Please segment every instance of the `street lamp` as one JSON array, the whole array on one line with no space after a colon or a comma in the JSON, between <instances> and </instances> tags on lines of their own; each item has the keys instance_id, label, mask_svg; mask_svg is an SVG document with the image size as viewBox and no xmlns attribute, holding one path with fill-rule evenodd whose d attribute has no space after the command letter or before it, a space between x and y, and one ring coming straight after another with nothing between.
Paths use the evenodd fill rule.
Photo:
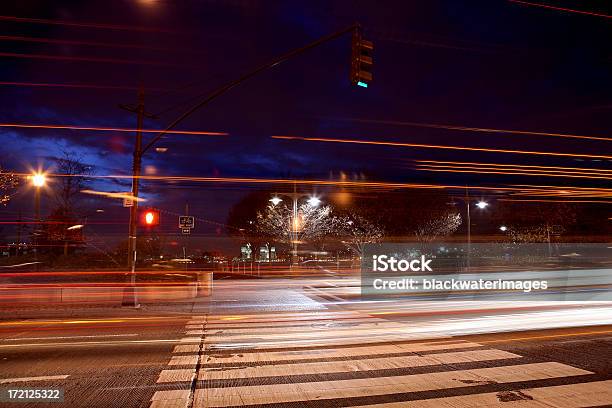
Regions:
<instances>
[{"instance_id":1,"label":"street lamp","mask_svg":"<svg viewBox=\"0 0 612 408\"><path fill-rule=\"evenodd\" d=\"M308 204L314 207L317 207L321 202L321 201L318 197L314 196L312 196L307 200Z\"/></svg>"},{"instance_id":2,"label":"street lamp","mask_svg":"<svg viewBox=\"0 0 612 408\"><path fill-rule=\"evenodd\" d=\"M43 187L46 183L46 177L44 173L34 173L31 177L32 183L36 188Z\"/></svg>"},{"instance_id":3,"label":"street lamp","mask_svg":"<svg viewBox=\"0 0 612 408\"><path fill-rule=\"evenodd\" d=\"M483 200L476 202L476 206L480 209L485 209L489 204L485 201L481 201Z\"/></svg>"},{"instance_id":4,"label":"street lamp","mask_svg":"<svg viewBox=\"0 0 612 408\"><path fill-rule=\"evenodd\" d=\"M38 270L38 249L41 217L40 216L40 202L41 188L45 186L46 182L46 175L41 172L36 172L31 175L32 184L35 188L35 212L36 230L34 236L34 248L36 267L37 272Z\"/></svg>"},{"instance_id":5,"label":"street lamp","mask_svg":"<svg viewBox=\"0 0 612 408\"><path fill-rule=\"evenodd\" d=\"M499 227L500 231L505 232L508 230L508 227L504 225L503 225Z\"/></svg>"},{"instance_id":6,"label":"street lamp","mask_svg":"<svg viewBox=\"0 0 612 408\"><path fill-rule=\"evenodd\" d=\"M322 201L316 196L297 193L294 185L294 189L293 193L285 193L281 195L291 198L292 202L292 215L290 231L290 240L293 246L292 255L292 265L294 264L297 258L298 233L301 229L302 225L298 215L298 202L301 198L308 197L307 204L313 207L316 207L320 205ZM269 201L275 206L284 200L277 195L274 195Z\"/></svg>"},{"instance_id":7,"label":"street lamp","mask_svg":"<svg viewBox=\"0 0 612 408\"><path fill-rule=\"evenodd\" d=\"M276 206L277 205L284 200L282 200L282 199L277 196L275 196L268 201L272 202L272 204Z\"/></svg>"},{"instance_id":8,"label":"street lamp","mask_svg":"<svg viewBox=\"0 0 612 408\"><path fill-rule=\"evenodd\" d=\"M470 271L471 251L471 213L470 215L471 200L469 195L469 191L466 185L464 201L466 205L467 223L467 270ZM476 207L481 210L484 210L490 204L482 199L476 202Z\"/></svg>"}]
</instances>

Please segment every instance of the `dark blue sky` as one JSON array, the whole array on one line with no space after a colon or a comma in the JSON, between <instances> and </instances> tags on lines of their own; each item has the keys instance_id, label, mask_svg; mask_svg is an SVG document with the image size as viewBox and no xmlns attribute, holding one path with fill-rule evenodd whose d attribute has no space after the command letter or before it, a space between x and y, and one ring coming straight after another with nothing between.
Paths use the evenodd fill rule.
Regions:
<instances>
[{"instance_id":1,"label":"dark blue sky","mask_svg":"<svg viewBox=\"0 0 612 408\"><path fill-rule=\"evenodd\" d=\"M282 53L358 21L375 47L374 81L368 89L355 88L349 81L350 37L341 38L276 67L228 92L180 124L179 129L229 132L228 137L170 135L160 143L169 150L163 154L152 152L144 160L145 173L160 175L247 177L328 177L341 171L377 180L507 184L508 180L497 177L472 179L417 173L409 167L410 159L427 159L546 164L565 166L578 165L574 159L547 160L513 155L477 155L455 152L274 140L271 135L350 138L547 151L611 154L610 143L505 134L463 132L355 121L350 119L435 123L478 127L553 132L605 137L610 134L611 19L527 6L506 1L205 1L23 1L0 5L1 15L84 24L74 25L4 20L0 27L0 82L0 122L120 127L134 127L136 117L118 108L118 104L135 102L138 85L146 87L146 111L164 114L145 123L147 128L163 128L200 97ZM37 130L1 128L0 166L22 172L39 164L46 168L63 149L77 153L101 175L130 173L133 135L127 133ZM246 191L238 186L217 190L198 184L143 183L148 203L178 213L186 200L201 217L223 223L229 207ZM544 3L605 13L605 2L558 0ZM120 220L127 216L118 203L88 199L90 207L105 206ZM5 211L10 215L29 205L28 193L24 190ZM26 86L27 83L96 85L82 88ZM128 188L109 182L95 182L96 189L119 191ZM610 162L580 163L580 166L610 168ZM218 233L212 223L206 233Z\"/></svg>"}]
</instances>

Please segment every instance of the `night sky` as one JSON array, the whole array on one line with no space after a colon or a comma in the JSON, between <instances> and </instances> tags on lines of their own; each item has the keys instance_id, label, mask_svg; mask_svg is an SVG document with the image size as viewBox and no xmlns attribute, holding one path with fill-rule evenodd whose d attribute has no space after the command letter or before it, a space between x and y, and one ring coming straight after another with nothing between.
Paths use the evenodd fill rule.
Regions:
<instances>
[{"instance_id":1,"label":"night sky","mask_svg":"<svg viewBox=\"0 0 612 408\"><path fill-rule=\"evenodd\" d=\"M350 178L384 181L482 185L499 185L524 182L532 184L610 187L609 180L589 181L529 177L522 179L491 175L465 176L415 171L411 163L416 159L491 162L611 169L611 161L357 145L271 139L272 135L357 139L606 155L612 155L611 142L486 132L471 132L415 126L396 122L423 123L608 137L612 128L611 113L612 19L503 1L207 1L31 1L3 2L0 23L0 123L49 124L101 127L136 127L136 116L117 107L135 102L138 86L144 86L146 111L160 116L145 121L145 129L162 129L189 107L225 83L290 50L359 21L366 37L374 43L374 80L368 89L356 87L349 82L350 36L345 36L282 64L234 88L181 123L177 129L228 132L229 136L168 135L157 146L168 147L167 153L149 152L143 161L144 174L162 176L289 178L337 178L342 171ZM23 173L35 168L49 169L63 150L76 153L100 175L130 174L134 134L128 133L2 127L0 131L0 167ZM199 237L220 237L229 207L253 187L242 185L214 185L191 182L143 182L143 193L148 205L159 207L169 214L179 214L187 201L194 215L212 222L199 224ZM86 196L82 204L88 212L104 207L100 222L118 222L103 232L122 236L128 213L118 200ZM2 213L4 219L14 219L19 210L31 212L31 190L22 187ZM608 14L604 1L542 1L544 4ZM129 191L129 181L95 180L91 188L106 191ZM164 224L168 231L176 231L174 215L167 215Z\"/></svg>"}]
</instances>

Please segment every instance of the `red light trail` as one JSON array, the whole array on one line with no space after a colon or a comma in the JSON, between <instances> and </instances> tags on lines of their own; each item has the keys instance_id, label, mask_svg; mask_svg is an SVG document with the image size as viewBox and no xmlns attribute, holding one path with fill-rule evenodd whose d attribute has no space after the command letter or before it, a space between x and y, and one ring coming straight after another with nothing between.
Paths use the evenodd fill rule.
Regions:
<instances>
[{"instance_id":1,"label":"red light trail","mask_svg":"<svg viewBox=\"0 0 612 408\"><path fill-rule=\"evenodd\" d=\"M572 9L562 7L547 5L545 4L535 3L519 0L507 0L514 3L515 3L524 5L550 9L554 10L567 12L572 13L588 15L607 18L612 18L612 16L604 14L587 11Z\"/></svg>"}]
</instances>

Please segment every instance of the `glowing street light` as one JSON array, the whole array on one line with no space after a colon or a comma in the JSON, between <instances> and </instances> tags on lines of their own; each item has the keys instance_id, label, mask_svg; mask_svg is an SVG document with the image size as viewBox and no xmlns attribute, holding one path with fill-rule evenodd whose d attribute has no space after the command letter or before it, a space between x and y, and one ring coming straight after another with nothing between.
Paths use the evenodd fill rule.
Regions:
<instances>
[{"instance_id":1,"label":"glowing street light","mask_svg":"<svg viewBox=\"0 0 612 408\"><path fill-rule=\"evenodd\" d=\"M485 209L489 204L485 201L480 201L476 203L476 206L480 209Z\"/></svg>"},{"instance_id":2,"label":"glowing street light","mask_svg":"<svg viewBox=\"0 0 612 408\"><path fill-rule=\"evenodd\" d=\"M276 206L277 205L281 202L283 201L280 197L276 196L275 196L269 200L272 204Z\"/></svg>"},{"instance_id":3,"label":"glowing street light","mask_svg":"<svg viewBox=\"0 0 612 408\"><path fill-rule=\"evenodd\" d=\"M503 225L499 227L500 231L505 232L508 230L508 227L504 225Z\"/></svg>"},{"instance_id":4,"label":"glowing street light","mask_svg":"<svg viewBox=\"0 0 612 408\"><path fill-rule=\"evenodd\" d=\"M45 174L41 173L35 173L31 176L32 184L36 187L43 187L46 183L46 178Z\"/></svg>"},{"instance_id":5,"label":"glowing street light","mask_svg":"<svg viewBox=\"0 0 612 408\"><path fill-rule=\"evenodd\" d=\"M291 238L291 242L293 246L291 265L293 265L297 259L297 246L300 242L298 239L298 234L303 228L304 221L301 217L298 207L298 201L308 196L307 204L312 207L317 207L322 203L321 199L313 195L306 195L296 192L295 185L293 193L285 193L281 195L291 198L292 210L291 223L289 227ZM267 201L271 202L275 206L284 201L277 195L275 195Z\"/></svg>"},{"instance_id":6,"label":"glowing street light","mask_svg":"<svg viewBox=\"0 0 612 408\"><path fill-rule=\"evenodd\" d=\"M321 200L317 197L313 196L309 198L307 202L308 202L308 204L314 207L317 207L321 202Z\"/></svg>"}]
</instances>

